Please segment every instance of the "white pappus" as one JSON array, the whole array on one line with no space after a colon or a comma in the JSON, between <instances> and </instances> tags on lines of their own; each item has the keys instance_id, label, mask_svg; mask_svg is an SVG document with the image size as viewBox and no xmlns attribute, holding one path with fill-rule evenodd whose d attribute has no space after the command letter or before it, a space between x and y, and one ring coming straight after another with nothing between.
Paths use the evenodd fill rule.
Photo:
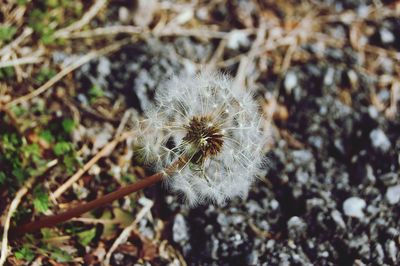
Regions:
<instances>
[{"instance_id":1,"label":"white pappus","mask_svg":"<svg viewBox=\"0 0 400 266\"><path fill-rule=\"evenodd\" d=\"M182 194L190 205L210 201L220 204L233 197L247 195L250 186L263 162L263 147L266 141L266 134L259 129L261 119L257 105L251 94L242 88L234 88L232 79L228 76L218 72L202 71L194 77L187 76L175 77L157 88L155 105L145 111L147 118L136 144L136 152L141 155L143 160L159 169L168 169L172 164L179 165L172 171L166 171L166 184L173 190Z\"/></svg>"}]
</instances>

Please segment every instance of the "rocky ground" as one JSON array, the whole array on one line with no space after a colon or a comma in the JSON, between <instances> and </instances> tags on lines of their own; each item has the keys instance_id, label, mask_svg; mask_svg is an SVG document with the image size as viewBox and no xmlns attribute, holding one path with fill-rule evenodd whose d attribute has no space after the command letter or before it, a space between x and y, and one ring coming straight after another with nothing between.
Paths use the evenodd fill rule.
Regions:
<instances>
[{"instance_id":1,"label":"rocky ground","mask_svg":"<svg viewBox=\"0 0 400 266\"><path fill-rule=\"evenodd\" d=\"M75 70L61 85L25 105L29 108L43 100L53 121L70 116L77 124L68 136L83 164L111 141L125 114L130 113L132 118L123 127L134 128L133 117L140 118L143 111L153 100L155 87L172 75L183 73L193 74L202 67L212 67L227 72L253 90L265 118L265 126L271 136L265 155L268 164L260 173L247 198L237 199L222 206L206 205L190 208L160 184L86 216L103 222L76 221L59 227L50 239L68 236L58 247L66 248L71 255L64 262L52 256L52 247L48 252L32 249L33 258L15 256L25 247L29 250L29 238L11 243L13 253L7 263L18 265L22 261L33 261L54 265L58 263L97 264L108 259L111 265L387 265L400 265L400 115L399 109L400 86L400 4L377 1L313 1L300 3L238 1L209 1L203 4L178 4L170 0L158 5L147 26L153 30L152 34L139 34L136 39L109 55L99 56ZM129 139L119 145L112 154L101 159L84 175L82 180L61 198L66 203L78 200L90 200L107 191L142 177L151 170L139 165L129 148ZM91 21L90 27L122 25L133 23L140 26L132 7L123 1L111 1L102 15L104 21L98 18ZM72 174L57 168L47 175L44 192L53 191ZM84 53L57 48L51 52L51 64L63 64ZM5 200L0 207L3 211L16 193L2 189ZM79 234L96 228L89 242L84 242ZM127 228L132 228L115 249L110 248ZM24 95L25 87L16 93L2 92L12 98ZM40 213L22 213L18 219L27 220ZM32 125L19 132L26 135L32 134ZM117 221L118 225L111 227L103 220ZM61 207L49 204L54 213ZM34 193L25 204L32 207L29 200L35 200ZM123 33L115 39L122 39L130 34ZM42 231L41 237L46 244L48 240ZM42 110L34 120L44 116ZM112 38L107 35L98 42ZM132 224L135 217L142 218Z\"/></svg>"}]
</instances>

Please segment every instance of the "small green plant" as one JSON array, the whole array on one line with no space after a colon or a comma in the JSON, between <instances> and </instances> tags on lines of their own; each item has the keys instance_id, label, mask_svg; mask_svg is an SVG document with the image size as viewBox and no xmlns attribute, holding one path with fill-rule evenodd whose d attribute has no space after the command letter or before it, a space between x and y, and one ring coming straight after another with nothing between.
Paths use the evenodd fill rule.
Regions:
<instances>
[{"instance_id":1,"label":"small green plant","mask_svg":"<svg viewBox=\"0 0 400 266\"><path fill-rule=\"evenodd\" d=\"M0 26L0 46L8 42L13 39L14 36L17 31L17 28L13 26L9 26L4 25Z\"/></svg>"},{"instance_id":2,"label":"small green plant","mask_svg":"<svg viewBox=\"0 0 400 266\"><path fill-rule=\"evenodd\" d=\"M45 213L49 208L49 200L48 193L46 193L42 186L38 186L34 189L33 194L34 198L33 201L34 207L36 212L41 213Z\"/></svg>"},{"instance_id":3,"label":"small green plant","mask_svg":"<svg viewBox=\"0 0 400 266\"><path fill-rule=\"evenodd\" d=\"M67 118L62 121L62 126L64 131L69 134L73 131L75 127L75 123L74 120Z\"/></svg>"},{"instance_id":4,"label":"small green plant","mask_svg":"<svg viewBox=\"0 0 400 266\"><path fill-rule=\"evenodd\" d=\"M103 89L100 85L96 84L95 84L89 89L88 93L90 98L90 103L94 103L96 100L97 99L104 96L104 94L105 94Z\"/></svg>"},{"instance_id":5,"label":"small green plant","mask_svg":"<svg viewBox=\"0 0 400 266\"><path fill-rule=\"evenodd\" d=\"M8 185L11 189L15 189L23 183L29 175L31 171L37 167L36 163L41 161L38 156L36 148L27 143L25 139L18 134L8 123L2 123L0 126L0 165L4 166L2 168L0 182L3 185ZM0 117L0 119L6 119Z\"/></svg>"},{"instance_id":6,"label":"small green plant","mask_svg":"<svg viewBox=\"0 0 400 266\"><path fill-rule=\"evenodd\" d=\"M23 260L27 262L31 262L34 259L35 255L34 253L29 246L30 245L24 244L20 249L15 252L15 257L19 260Z\"/></svg>"},{"instance_id":7,"label":"small green plant","mask_svg":"<svg viewBox=\"0 0 400 266\"><path fill-rule=\"evenodd\" d=\"M0 68L0 80L4 81L11 80L15 77L15 72L13 67L9 66L9 67ZM1 42L0 45L1 47Z\"/></svg>"},{"instance_id":8,"label":"small green plant","mask_svg":"<svg viewBox=\"0 0 400 266\"><path fill-rule=\"evenodd\" d=\"M75 170L79 163L75 149L74 144L70 140L70 135L73 131L76 126L74 120L69 118L65 118L65 119L53 121L47 128L42 130L39 134L39 137L47 143L51 147L54 154L60 161L60 165L64 166L68 174L72 174Z\"/></svg>"},{"instance_id":9,"label":"small green plant","mask_svg":"<svg viewBox=\"0 0 400 266\"><path fill-rule=\"evenodd\" d=\"M74 254L71 254L61 248L57 239L60 236L52 230L46 228L41 230L42 237L40 240L35 238L31 235L27 235L24 242L23 246L15 252L15 256L18 260L22 260L27 262L31 262L35 258L35 254L40 254L45 257L51 258L59 263L63 263L72 262Z\"/></svg>"},{"instance_id":10,"label":"small green plant","mask_svg":"<svg viewBox=\"0 0 400 266\"><path fill-rule=\"evenodd\" d=\"M6 178L6 174L2 171L0 171L0 185L4 184L4 181L5 183L7 176Z\"/></svg>"},{"instance_id":11,"label":"small green plant","mask_svg":"<svg viewBox=\"0 0 400 266\"><path fill-rule=\"evenodd\" d=\"M50 79L55 76L57 72L53 69L44 67L45 68L41 68L35 79L36 83L40 85L46 82Z\"/></svg>"},{"instance_id":12,"label":"small green plant","mask_svg":"<svg viewBox=\"0 0 400 266\"><path fill-rule=\"evenodd\" d=\"M79 1L55 0L41 0L29 14L28 25L32 28L43 44L48 45L54 44L60 41L55 38L54 34L58 28L65 26L71 23L78 17L82 14L83 4Z\"/></svg>"},{"instance_id":13,"label":"small green plant","mask_svg":"<svg viewBox=\"0 0 400 266\"><path fill-rule=\"evenodd\" d=\"M80 232L77 234L79 243L83 246L85 247L85 246L89 245L96 235L96 228L94 228Z\"/></svg>"}]
</instances>

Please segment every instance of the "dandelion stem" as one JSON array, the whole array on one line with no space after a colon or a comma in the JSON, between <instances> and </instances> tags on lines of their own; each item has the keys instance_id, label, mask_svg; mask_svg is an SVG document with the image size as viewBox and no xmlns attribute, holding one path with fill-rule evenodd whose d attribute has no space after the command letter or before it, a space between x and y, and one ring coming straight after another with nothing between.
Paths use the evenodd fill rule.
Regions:
<instances>
[{"instance_id":1,"label":"dandelion stem","mask_svg":"<svg viewBox=\"0 0 400 266\"><path fill-rule=\"evenodd\" d=\"M11 237L14 238L20 236L24 234L33 232L46 227L52 227L58 224L69 220L73 218L81 215L89 211L102 206L110 203L116 200L128 195L132 193L150 186L162 180L163 174L160 172L148 177L133 184L128 185L95 200L79 205L59 214L44 217L38 220L24 224L11 230Z\"/></svg>"}]
</instances>

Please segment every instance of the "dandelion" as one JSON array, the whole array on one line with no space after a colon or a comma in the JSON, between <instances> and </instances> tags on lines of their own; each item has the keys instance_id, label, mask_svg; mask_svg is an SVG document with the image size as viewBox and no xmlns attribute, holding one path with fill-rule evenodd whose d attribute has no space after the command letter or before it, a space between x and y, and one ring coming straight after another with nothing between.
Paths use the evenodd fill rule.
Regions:
<instances>
[{"instance_id":1,"label":"dandelion","mask_svg":"<svg viewBox=\"0 0 400 266\"><path fill-rule=\"evenodd\" d=\"M203 71L194 77L175 77L157 89L155 105L146 111L147 118L145 127L139 140L139 153L145 161L159 169L164 169L173 163L179 161L179 168L163 174L167 175L166 184L173 190L182 194L189 204L193 205L207 201L211 201L220 204L233 197L246 195L253 180L262 163L262 151L265 141L265 135L260 129L260 116L258 112L258 107L251 94L247 92L242 88L234 88L232 79L223 74Z\"/></svg>"}]
</instances>

